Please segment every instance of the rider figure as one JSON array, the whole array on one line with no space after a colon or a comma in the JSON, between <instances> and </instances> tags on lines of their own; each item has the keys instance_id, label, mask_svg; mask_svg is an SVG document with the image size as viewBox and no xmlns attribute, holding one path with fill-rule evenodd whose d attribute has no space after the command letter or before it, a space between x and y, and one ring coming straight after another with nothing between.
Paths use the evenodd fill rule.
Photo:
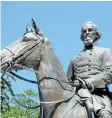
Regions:
<instances>
[{"instance_id":1,"label":"rider figure","mask_svg":"<svg viewBox=\"0 0 112 118\"><path fill-rule=\"evenodd\" d=\"M107 48L98 47L96 43L99 38L100 40L101 35L96 26L96 25L89 21L90 22L86 22L82 27L81 32L81 40L82 40L84 44L84 48L77 56L72 58L71 62L70 62L67 74L68 80L71 82L77 83L77 78L79 78L85 82L85 84L87 87L91 92L92 103L94 111L94 112L98 117L99 118L112 118L112 108L111 104L110 99L106 90L106 85L112 83L112 50L111 50Z\"/></svg>"}]
</instances>

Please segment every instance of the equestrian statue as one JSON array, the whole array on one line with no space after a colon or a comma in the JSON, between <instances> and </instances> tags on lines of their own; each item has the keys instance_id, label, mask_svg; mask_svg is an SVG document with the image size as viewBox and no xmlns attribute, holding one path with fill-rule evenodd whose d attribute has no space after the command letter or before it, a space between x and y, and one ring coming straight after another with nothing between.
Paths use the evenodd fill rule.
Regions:
<instances>
[{"instance_id":1,"label":"equestrian statue","mask_svg":"<svg viewBox=\"0 0 112 118\"><path fill-rule=\"evenodd\" d=\"M88 22L84 24L81 30L81 39L84 43L84 47L83 51L78 54L78 56L72 58L66 75L59 60L54 51L50 42L46 36L41 32L34 19L32 19L32 30L27 26L26 31L22 37L18 40L2 50L0 55L1 61L0 68L1 66L1 73L12 75L10 74L16 75L13 73L15 69L16 70L28 69L33 71L36 75L38 86L38 90L40 101L40 113L39 118L112 118L112 108L111 101L112 97L109 93L107 85L112 83L112 52L110 49L98 47L95 42L101 37L101 33L97 29L96 25L91 22Z\"/></svg>"}]
</instances>

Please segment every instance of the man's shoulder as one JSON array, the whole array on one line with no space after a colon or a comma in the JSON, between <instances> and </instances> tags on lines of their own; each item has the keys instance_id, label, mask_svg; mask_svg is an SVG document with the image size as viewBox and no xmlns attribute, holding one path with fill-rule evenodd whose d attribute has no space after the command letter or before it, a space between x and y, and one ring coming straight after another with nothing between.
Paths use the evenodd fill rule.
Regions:
<instances>
[{"instance_id":1,"label":"man's shoulder","mask_svg":"<svg viewBox=\"0 0 112 118\"><path fill-rule=\"evenodd\" d=\"M108 48L95 46L95 48L94 49L99 52L102 52L103 54L103 52L112 50L112 49Z\"/></svg>"}]
</instances>

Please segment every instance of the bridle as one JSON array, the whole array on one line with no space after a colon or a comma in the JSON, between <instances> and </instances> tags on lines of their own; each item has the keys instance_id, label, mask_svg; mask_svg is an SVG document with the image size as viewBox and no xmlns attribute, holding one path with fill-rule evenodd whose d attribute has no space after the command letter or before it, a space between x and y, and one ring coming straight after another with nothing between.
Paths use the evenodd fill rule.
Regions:
<instances>
[{"instance_id":1,"label":"bridle","mask_svg":"<svg viewBox=\"0 0 112 118\"><path fill-rule=\"evenodd\" d=\"M12 52L14 51L12 51L8 48L6 47L5 49L7 50L15 56L16 55Z\"/></svg>"},{"instance_id":2,"label":"bridle","mask_svg":"<svg viewBox=\"0 0 112 118\"><path fill-rule=\"evenodd\" d=\"M29 55L30 54L36 49L43 44L41 43L44 43L44 40L41 39L41 40L36 41L36 43L28 48L27 51L28 52L25 52L17 56L16 55L13 51L10 51L12 50L8 48L4 48L8 51L14 56L12 62L8 61L6 64L8 65L8 67L6 71L6 74L10 76L10 77L14 79L14 77L17 77L15 73L15 76L14 73L9 70L14 66L24 69L24 67L20 64L16 64L19 62ZM40 105L34 107L30 107L23 105L18 101L15 99L15 96L12 89L11 88L8 84L8 82L3 78L4 74L3 74L1 78L2 78L2 79L5 83L9 89L11 93L11 94L13 97L13 98L17 103L26 108L32 109L40 107ZM36 81L34 82L37 84L38 84ZM18 78L21 78L19 75ZM28 81L31 82L31 80Z\"/></svg>"},{"instance_id":3,"label":"bridle","mask_svg":"<svg viewBox=\"0 0 112 118\"><path fill-rule=\"evenodd\" d=\"M27 52L25 52L16 57L16 54L8 48L5 49L7 50L14 56L12 62L10 62L8 61L7 63L9 67L8 68L6 71L6 74L13 78L14 79L15 77L25 81L28 82L35 84L39 84L38 85L40 84L40 80L39 82L27 79L22 77L18 75L13 72L10 71L13 66L24 69L26 69L35 73L39 74L39 72L26 66L24 66L20 64L17 63L20 62L22 60L34 51L34 50L38 48L41 53L42 44L44 43L44 40L41 40L37 41L34 45L29 48L28 48ZM75 95L75 91L69 90L68 88L68 91L74 92L73 96L63 99L55 101L48 102L42 101L37 101L38 103L43 104L53 104L60 103L66 101L70 99ZM9 88L11 92L12 96L14 96L14 99L17 103L26 108L32 109L40 107L40 105L39 105L35 107L30 107L23 105L16 100L12 89L10 88ZM64 81L59 80L54 78L56 77L52 77L49 79L53 79L57 80L62 87L63 88L67 90L67 89L62 86L61 82L63 82L70 85L72 85L74 84ZM39 60L41 56L39 52L38 59ZM9 86L5 79L4 80L5 82L8 87L9 87ZM23 91L21 92L27 97Z\"/></svg>"}]
</instances>

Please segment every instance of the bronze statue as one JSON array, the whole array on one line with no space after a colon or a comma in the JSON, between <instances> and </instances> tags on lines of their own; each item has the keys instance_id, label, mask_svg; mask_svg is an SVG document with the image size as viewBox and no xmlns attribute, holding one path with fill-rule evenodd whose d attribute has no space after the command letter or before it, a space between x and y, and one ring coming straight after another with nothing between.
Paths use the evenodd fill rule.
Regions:
<instances>
[{"instance_id":1,"label":"bronze statue","mask_svg":"<svg viewBox=\"0 0 112 118\"><path fill-rule=\"evenodd\" d=\"M0 65L2 73L6 74L20 78L23 78L19 76L17 76L11 71L14 70L27 69L36 73L39 93L40 103L40 114L39 118L96 118L93 109L91 102L92 100L96 100L96 99L90 98L94 96L90 93L94 91L97 86L99 87L100 82L104 80L107 82L105 79L100 79L99 84L97 85L88 81L88 87L86 87L85 80L81 78L80 74L76 73L76 75L71 76L72 78L77 75L77 83L70 83L67 78L66 74L64 72L60 62L54 51L50 42L47 38L40 30L37 26L34 20L33 18L32 21L33 29L27 28L25 34L18 40L9 46L2 50L0 55L1 61ZM105 112L111 117L111 108L112 107L108 106L108 109L101 109L100 112L97 111L98 114ZM103 73L109 73L111 72L106 70L108 66L111 63L107 63L104 67L104 71L101 72ZM94 68L94 72L92 73L95 77L101 71ZM104 96L105 96L106 104L110 105L109 99L106 95L100 94ZM84 67L84 63L88 64L86 57L83 64L81 67ZM90 38L94 36L89 34L87 38ZM68 75L73 72L73 67ZM99 105L97 107L93 107L98 109ZM99 64L97 63L93 63L97 65ZM85 71L85 68L83 68L83 71ZM85 76L81 74L84 78ZM93 59L97 59L98 55L96 58ZM89 44L87 47L89 48ZM76 92L75 90L74 88L76 88ZM91 73L90 76L92 76ZM100 99L99 102L101 102ZM90 69L92 68L87 68ZM96 97L97 99L97 94Z\"/></svg>"},{"instance_id":2,"label":"bronze statue","mask_svg":"<svg viewBox=\"0 0 112 118\"><path fill-rule=\"evenodd\" d=\"M107 90L107 85L111 83L112 83L112 50L110 49L99 47L97 45L97 40L100 39L101 35L101 34L98 30L95 24L94 24L90 21L88 22L87 22L82 26L81 33L81 40L82 40L84 44L84 48L78 55L73 57L69 65L67 76L69 81L79 85L79 87L77 87L77 95L78 93L81 98L86 97L85 104L87 100L88 101L87 106L89 109L93 109L98 118L112 118L112 108L110 100L111 99ZM81 87L80 81L76 79L79 78L83 81L83 85ZM87 87L88 90L85 92L82 88L86 87ZM89 93L87 92L91 92L89 97L85 95Z\"/></svg>"}]
</instances>

